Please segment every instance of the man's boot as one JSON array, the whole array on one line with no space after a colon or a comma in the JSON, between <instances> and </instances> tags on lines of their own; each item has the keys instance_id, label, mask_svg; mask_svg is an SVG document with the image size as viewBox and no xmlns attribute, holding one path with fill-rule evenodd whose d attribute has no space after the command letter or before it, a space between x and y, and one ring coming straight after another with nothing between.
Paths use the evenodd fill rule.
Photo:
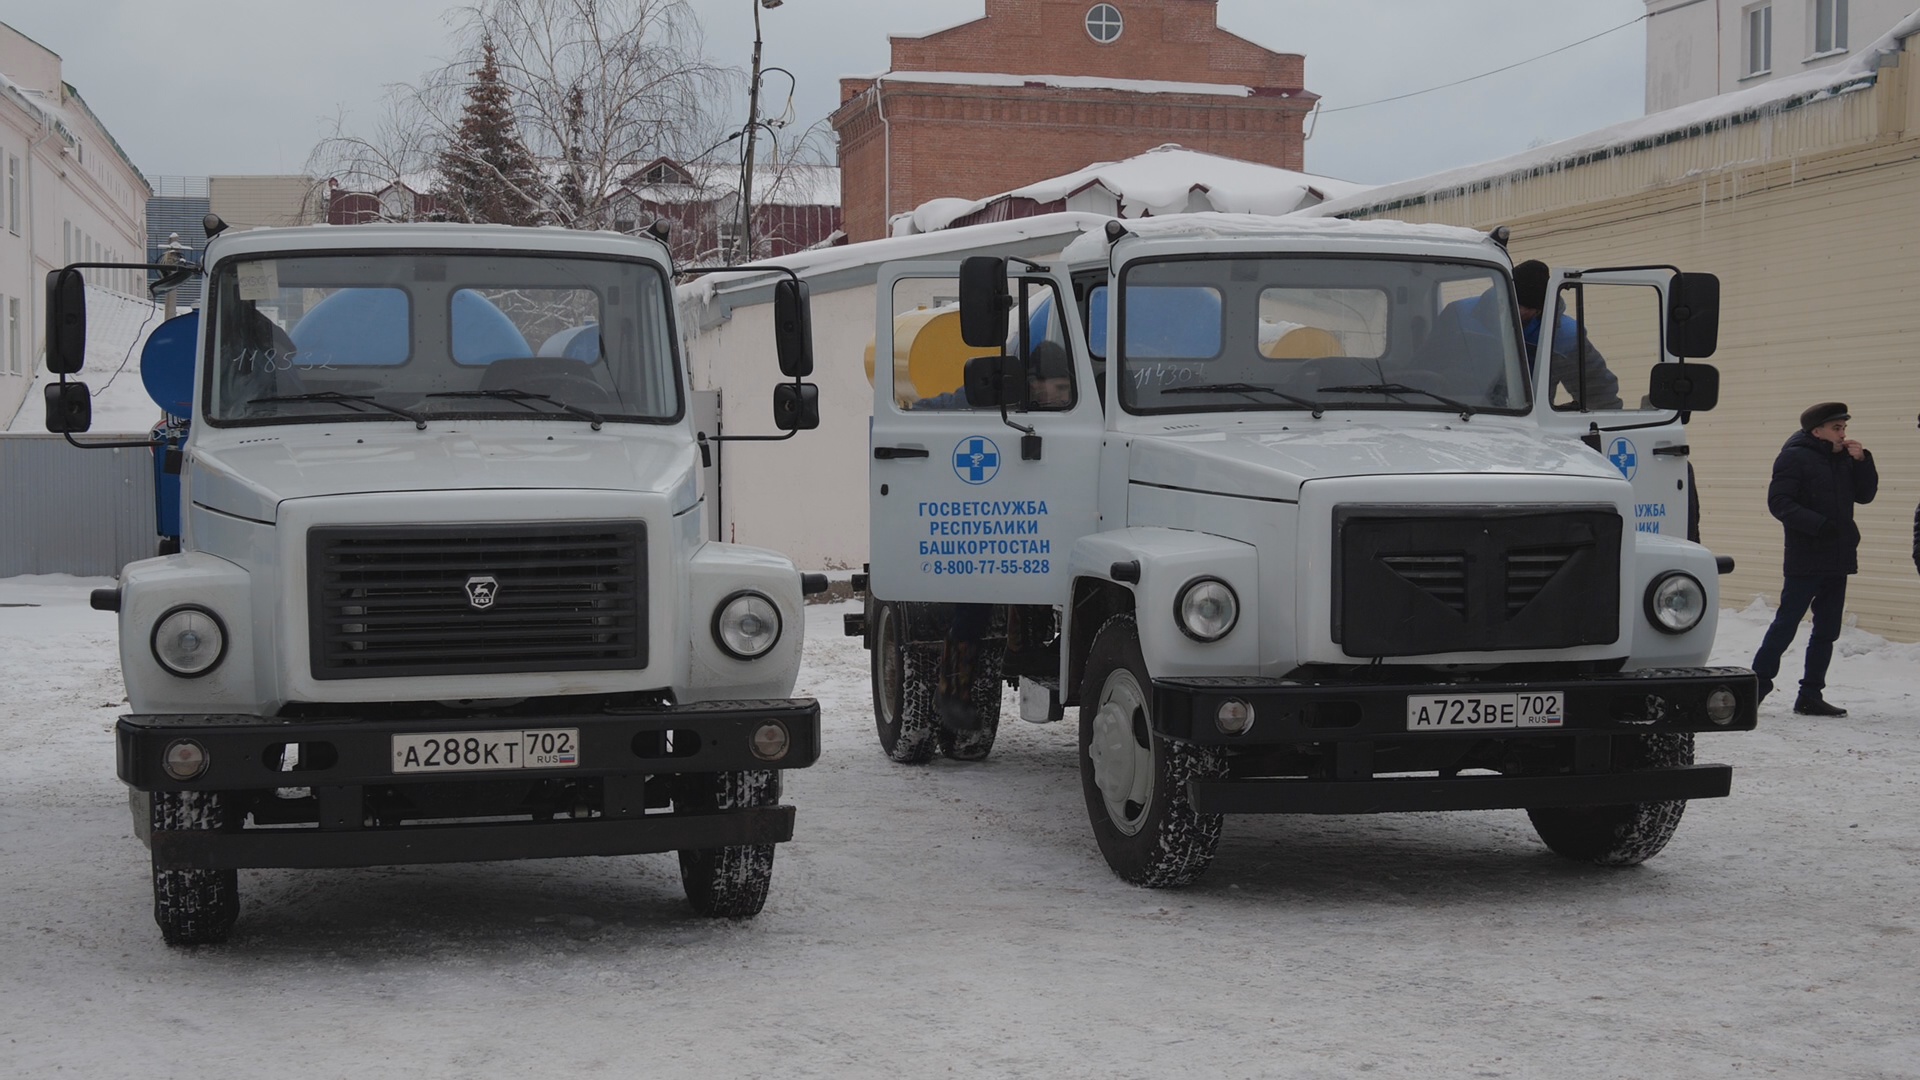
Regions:
<instances>
[{"instance_id":1,"label":"man's boot","mask_svg":"<svg viewBox=\"0 0 1920 1080\"><path fill-rule=\"evenodd\" d=\"M1802 715L1837 718L1848 716L1848 710L1827 703L1818 692L1810 694L1802 693L1794 704L1793 711Z\"/></svg>"}]
</instances>

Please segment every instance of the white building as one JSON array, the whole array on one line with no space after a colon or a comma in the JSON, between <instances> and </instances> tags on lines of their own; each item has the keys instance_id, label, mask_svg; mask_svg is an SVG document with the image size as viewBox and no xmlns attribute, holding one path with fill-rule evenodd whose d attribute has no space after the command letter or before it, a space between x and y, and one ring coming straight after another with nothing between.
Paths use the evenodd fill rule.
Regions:
<instances>
[{"instance_id":1,"label":"white building","mask_svg":"<svg viewBox=\"0 0 1920 1080\"><path fill-rule=\"evenodd\" d=\"M1857 49L1873 43L1915 9L1915 0L1645 0L1648 14L1646 68L1646 111L1650 114L1842 61Z\"/></svg>"},{"instance_id":2,"label":"white building","mask_svg":"<svg viewBox=\"0 0 1920 1080\"><path fill-rule=\"evenodd\" d=\"M43 349L43 294L45 273L71 262L144 262L146 253L145 210L151 187L73 87L62 80L60 56L0 22L0 418L12 418L26 395ZM89 273L89 282L130 295L144 290L144 275L136 270Z\"/></svg>"}]
</instances>

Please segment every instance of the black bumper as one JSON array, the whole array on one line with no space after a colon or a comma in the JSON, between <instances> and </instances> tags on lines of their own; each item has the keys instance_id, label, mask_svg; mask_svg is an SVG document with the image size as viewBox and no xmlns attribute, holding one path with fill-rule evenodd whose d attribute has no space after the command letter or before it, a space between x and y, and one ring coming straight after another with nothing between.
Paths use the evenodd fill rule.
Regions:
<instances>
[{"instance_id":1,"label":"black bumper","mask_svg":"<svg viewBox=\"0 0 1920 1080\"><path fill-rule=\"evenodd\" d=\"M791 839L795 810L788 806L663 813L645 811L642 789L646 776L804 768L818 760L820 743L819 706L809 698L704 703L660 709L504 718L291 720L244 715L128 715L116 725L118 776L137 791L263 792L288 787L311 788L321 809L318 826L229 828L221 831L153 831L149 839L156 868L337 867L626 854L778 842ZM599 778L607 802L599 817L366 826L361 809L361 793L372 786L414 784L473 784L555 778L569 780ZM513 729L578 728L580 765L562 769L503 769L450 773L395 773L392 740L395 735ZM167 776L162 767L167 746L190 738L207 751L205 773L184 784ZM752 734L770 720L785 726L790 747L778 761L761 760L752 750ZM277 768L282 745L301 744L301 767L291 772Z\"/></svg>"},{"instance_id":2,"label":"black bumper","mask_svg":"<svg viewBox=\"0 0 1920 1080\"><path fill-rule=\"evenodd\" d=\"M1660 733L1753 730L1757 721L1757 678L1745 668L1656 669L1542 682L1414 684L1315 683L1238 678L1179 678L1154 680L1154 727L1163 737L1213 746L1253 746L1386 738L1543 737L1606 733ZM1493 695L1556 692L1565 693L1564 723L1556 727L1526 728L1459 727L1445 730L1409 731L1407 719L1408 698L1425 695ZM1222 704L1235 700L1252 705L1256 717L1249 732L1227 736L1214 722ZM1725 723L1714 722L1707 714L1707 696L1720 689L1731 691L1737 707Z\"/></svg>"},{"instance_id":3,"label":"black bumper","mask_svg":"<svg viewBox=\"0 0 1920 1080\"><path fill-rule=\"evenodd\" d=\"M1644 671L1531 683L1403 684L1306 683L1238 678L1155 679L1153 722L1158 733L1169 738L1219 748L1269 749L1313 745L1324 749L1338 775L1332 779L1256 778L1192 782L1188 789L1198 812L1338 814L1588 806L1725 797L1731 789L1731 767L1707 764L1614 771L1613 736L1754 730L1757 718L1757 680L1750 670L1737 668ZM1375 777L1372 768L1376 749L1461 740L1569 740L1571 770L1550 775L1434 775ZM1563 692L1563 723L1552 727L1465 726L1409 731L1408 698L1437 694L1486 695ZM1253 706L1254 725L1242 735L1224 735L1214 722L1222 704L1232 700ZM1723 689L1733 694L1735 709L1724 723L1707 715L1707 696Z\"/></svg>"}]
</instances>

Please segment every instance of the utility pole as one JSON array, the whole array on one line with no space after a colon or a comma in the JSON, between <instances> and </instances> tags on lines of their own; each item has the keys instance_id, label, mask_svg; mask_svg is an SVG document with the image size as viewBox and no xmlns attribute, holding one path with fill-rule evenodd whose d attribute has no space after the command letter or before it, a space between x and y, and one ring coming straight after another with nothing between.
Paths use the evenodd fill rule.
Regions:
<instances>
[{"instance_id":1,"label":"utility pole","mask_svg":"<svg viewBox=\"0 0 1920 1080\"><path fill-rule=\"evenodd\" d=\"M760 14L761 8L772 9L781 6L784 0L750 0L752 4L755 30L749 85L749 114L744 131L745 138L739 199L740 217L738 228L736 262L749 262L752 256L753 192L753 177L757 130L759 125L758 102L761 79L762 40Z\"/></svg>"}]
</instances>

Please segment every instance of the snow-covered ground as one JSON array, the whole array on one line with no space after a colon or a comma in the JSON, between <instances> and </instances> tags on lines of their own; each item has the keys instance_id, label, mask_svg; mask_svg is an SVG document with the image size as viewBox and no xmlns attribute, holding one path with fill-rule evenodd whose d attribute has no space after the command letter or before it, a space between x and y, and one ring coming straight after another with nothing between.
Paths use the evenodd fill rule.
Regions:
<instances>
[{"instance_id":1,"label":"snow-covered ground","mask_svg":"<svg viewBox=\"0 0 1920 1080\"><path fill-rule=\"evenodd\" d=\"M123 706L111 616L86 608L87 580L16 577L0 587L0 1016L0 1075L112 1077L846 1077L931 1075L1065 1077L1920 1077L1920 733L1914 716L1919 650L1850 631L1842 638L1830 696L1854 715L1823 722L1794 716L1780 694L1764 706L1760 731L1701 739L1702 758L1736 765L1733 798L1694 803L1667 853L1635 870L1585 868L1548 855L1519 812L1339 818L1231 818L1213 870L1184 892L1141 892L1112 878L1093 845L1081 802L1070 723L1036 728L1009 717L988 763L905 768L882 759L871 731L865 653L838 632L845 605L811 608L800 691L820 698L827 741L820 765L788 776L788 800L799 807L796 840L780 849L768 908L750 924L709 923L686 913L671 856L340 871L242 871L242 916L230 945L170 951L151 921L147 865L113 773L112 721ZM1759 609L1727 613L1718 660L1745 663L1768 617Z\"/></svg>"}]
</instances>

